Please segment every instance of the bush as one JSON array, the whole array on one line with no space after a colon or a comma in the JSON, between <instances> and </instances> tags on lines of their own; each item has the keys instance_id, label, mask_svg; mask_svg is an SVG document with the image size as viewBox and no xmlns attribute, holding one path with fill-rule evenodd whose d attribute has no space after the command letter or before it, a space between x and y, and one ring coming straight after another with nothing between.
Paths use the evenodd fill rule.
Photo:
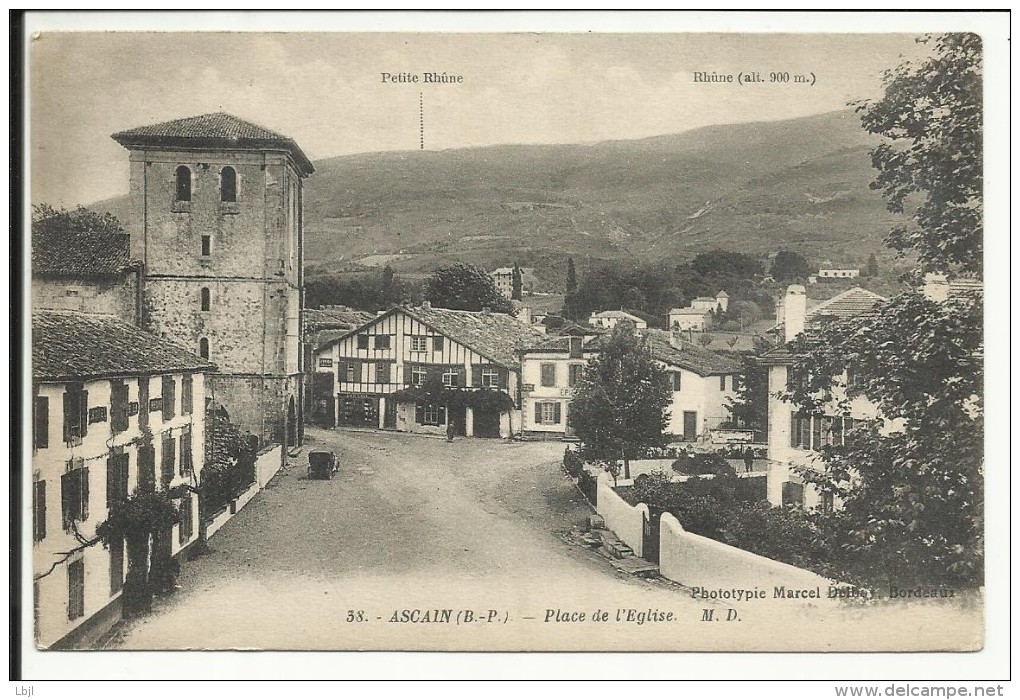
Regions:
<instances>
[{"instance_id":1,"label":"bush","mask_svg":"<svg viewBox=\"0 0 1020 700\"><path fill-rule=\"evenodd\" d=\"M565 450L563 460L563 467L567 474L573 478L577 478L583 470L584 463L580 456L568 447Z\"/></svg>"},{"instance_id":2,"label":"bush","mask_svg":"<svg viewBox=\"0 0 1020 700\"><path fill-rule=\"evenodd\" d=\"M582 468L578 475L577 486L592 506L597 506L597 478Z\"/></svg>"},{"instance_id":3,"label":"bush","mask_svg":"<svg viewBox=\"0 0 1020 700\"><path fill-rule=\"evenodd\" d=\"M685 453L673 462L672 467L674 471L683 474L695 476L711 474L727 476L735 473L733 468L724 457L716 453Z\"/></svg>"}]
</instances>

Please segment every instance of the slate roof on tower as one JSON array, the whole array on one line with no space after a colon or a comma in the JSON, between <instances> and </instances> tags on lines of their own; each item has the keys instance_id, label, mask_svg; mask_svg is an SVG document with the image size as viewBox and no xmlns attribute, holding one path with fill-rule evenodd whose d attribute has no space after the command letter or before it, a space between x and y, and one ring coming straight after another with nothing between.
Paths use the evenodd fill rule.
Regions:
<instances>
[{"instance_id":1,"label":"slate roof on tower","mask_svg":"<svg viewBox=\"0 0 1020 700\"><path fill-rule=\"evenodd\" d=\"M275 149L289 151L302 175L308 175L314 172L314 167L294 140L279 133L224 112L219 112L179 119L121 131L113 134L112 138L125 147L188 148L214 149L221 148Z\"/></svg>"}]
</instances>

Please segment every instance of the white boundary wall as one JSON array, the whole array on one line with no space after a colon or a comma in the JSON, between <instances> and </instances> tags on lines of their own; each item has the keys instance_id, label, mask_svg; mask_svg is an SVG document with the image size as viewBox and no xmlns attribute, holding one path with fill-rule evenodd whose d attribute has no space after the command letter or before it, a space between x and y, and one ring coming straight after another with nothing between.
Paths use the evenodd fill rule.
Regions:
<instances>
[{"instance_id":1,"label":"white boundary wall","mask_svg":"<svg viewBox=\"0 0 1020 700\"><path fill-rule=\"evenodd\" d=\"M604 472L598 474L597 511L605 520L607 528L611 530L625 543L631 547L637 556L643 556L643 523L649 512L647 506L642 503L632 507L618 495L612 488L612 477Z\"/></svg>"}]
</instances>

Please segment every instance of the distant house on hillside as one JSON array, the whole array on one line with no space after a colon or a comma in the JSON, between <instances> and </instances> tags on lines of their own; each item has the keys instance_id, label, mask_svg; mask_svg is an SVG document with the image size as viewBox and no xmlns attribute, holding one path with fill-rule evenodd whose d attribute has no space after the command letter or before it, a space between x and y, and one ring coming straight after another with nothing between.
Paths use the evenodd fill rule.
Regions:
<instances>
[{"instance_id":1,"label":"distant house on hillside","mask_svg":"<svg viewBox=\"0 0 1020 700\"><path fill-rule=\"evenodd\" d=\"M636 315L620 310L611 310L591 314L588 320L589 325L605 329L614 329L616 325L622 321L632 323L636 329L643 329L647 328L647 322Z\"/></svg>"},{"instance_id":2,"label":"distant house on hillside","mask_svg":"<svg viewBox=\"0 0 1020 700\"><path fill-rule=\"evenodd\" d=\"M503 267L495 269L490 275L500 293L508 299L512 298L513 288L513 267ZM536 280L533 267L521 267L522 281L522 292L530 292L534 290Z\"/></svg>"},{"instance_id":3,"label":"distant house on hillside","mask_svg":"<svg viewBox=\"0 0 1020 700\"><path fill-rule=\"evenodd\" d=\"M816 278L825 280L838 279L849 279L859 277L861 271L857 268L820 268L817 273Z\"/></svg>"},{"instance_id":4,"label":"distant house on hillside","mask_svg":"<svg viewBox=\"0 0 1020 700\"><path fill-rule=\"evenodd\" d=\"M720 290L715 297L699 297L694 299L689 306L682 308L673 308L668 315L668 326L669 330L690 331L705 331L709 326L709 320L711 313L720 310L727 312L729 296L724 290Z\"/></svg>"}]
</instances>

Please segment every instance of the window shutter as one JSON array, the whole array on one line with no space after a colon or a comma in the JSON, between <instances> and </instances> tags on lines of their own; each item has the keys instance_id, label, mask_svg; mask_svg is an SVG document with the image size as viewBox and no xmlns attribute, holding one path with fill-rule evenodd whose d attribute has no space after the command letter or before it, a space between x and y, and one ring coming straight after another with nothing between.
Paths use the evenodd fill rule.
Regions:
<instances>
[{"instance_id":1,"label":"window shutter","mask_svg":"<svg viewBox=\"0 0 1020 700\"><path fill-rule=\"evenodd\" d=\"M167 377L165 376L162 381L162 416L164 421L169 420L175 416L175 388L176 382L172 376Z\"/></svg>"},{"instance_id":2,"label":"window shutter","mask_svg":"<svg viewBox=\"0 0 1020 700\"><path fill-rule=\"evenodd\" d=\"M62 396L63 430L63 438L65 443L71 442L71 434L70 427L74 420L78 408L72 404L72 395L66 389Z\"/></svg>"},{"instance_id":3,"label":"window shutter","mask_svg":"<svg viewBox=\"0 0 1020 700\"><path fill-rule=\"evenodd\" d=\"M418 424L424 424L424 406L420 403L415 403L415 422Z\"/></svg>"},{"instance_id":4,"label":"window shutter","mask_svg":"<svg viewBox=\"0 0 1020 700\"><path fill-rule=\"evenodd\" d=\"M407 385L411 384L412 380L412 365L408 363L403 364L403 384Z\"/></svg>"},{"instance_id":5,"label":"window shutter","mask_svg":"<svg viewBox=\"0 0 1020 700\"><path fill-rule=\"evenodd\" d=\"M84 521L88 519L89 513L89 469L85 467L80 468L81 490L81 520Z\"/></svg>"},{"instance_id":6,"label":"window shutter","mask_svg":"<svg viewBox=\"0 0 1020 700\"><path fill-rule=\"evenodd\" d=\"M508 376L509 374L507 369L500 367L498 370L498 376L499 388L504 389L508 389Z\"/></svg>"},{"instance_id":7,"label":"window shutter","mask_svg":"<svg viewBox=\"0 0 1020 700\"><path fill-rule=\"evenodd\" d=\"M34 483L33 498L33 507L34 521L33 534L36 541L44 539L46 535L46 481L38 481Z\"/></svg>"},{"instance_id":8,"label":"window shutter","mask_svg":"<svg viewBox=\"0 0 1020 700\"><path fill-rule=\"evenodd\" d=\"M354 382L362 382L362 362L358 361L354 361L352 364L354 368Z\"/></svg>"},{"instance_id":9,"label":"window shutter","mask_svg":"<svg viewBox=\"0 0 1020 700\"><path fill-rule=\"evenodd\" d=\"M174 450L175 445L174 440L169 433L164 433L162 440L161 469L161 481L164 487L168 486L173 479L175 467Z\"/></svg>"},{"instance_id":10,"label":"window shutter","mask_svg":"<svg viewBox=\"0 0 1020 700\"><path fill-rule=\"evenodd\" d=\"M114 503L119 480L118 478L119 474L117 455L110 455L107 460L106 487L106 505L109 509Z\"/></svg>"},{"instance_id":11,"label":"window shutter","mask_svg":"<svg viewBox=\"0 0 1020 700\"><path fill-rule=\"evenodd\" d=\"M433 336L433 352L442 352L444 348L444 340L443 336Z\"/></svg>"},{"instance_id":12,"label":"window shutter","mask_svg":"<svg viewBox=\"0 0 1020 700\"><path fill-rule=\"evenodd\" d=\"M437 420L440 425L444 425L446 422L446 406L439 406L437 412Z\"/></svg>"},{"instance_id":13,"label":"window shutter","mask_svg":"<svg viewBox=\"0 0 1020 700\"><path fill-rule=\"evenodd\" d=\"M479 365L472 365L471 370L471 386L476 387L481 387L482 383L482 367Z\"/></svg>"},{"instance_id":14,"label":"window shutter","mask_svg":"<svg viewBox=\"0 0 1020 700\"><path fill-rule=\"evenodd\" d=\"M438 366L429 366L426 368L427 382L441 381L442 378L443 368Z\"/></svg>"},{"instance_id":15,"label":"window shutter","mask_svg":"<svg viewBox=\"0 0 1020 700\"><path fill-rule=\"evenodd\" d=\"M65 531L70 531L70 525L74 512L73 505L76 499L80 500L80 492L76 492L76 484L72 472L69 471L61 476L61 501L62 523ZM67 467L69 470L72 462L67 462Z\"/></svg>"},{"instance_id":16,"label":"window shutter","mask_svg":"<svg viewBox=\"0 0 1020 700\"><path fill-rule=\"evenodd\" d=\"M535 412L534 416L534 420L535 424L540 424L542 416L541 415L541 408L542 404L537 402L536 402L534 406Z\"/></svg>"},{"instance_id":17,"label":"window shutter","mask_svg":"<svg viewBox=\"0 0 1020 700\"><path fill-rule=\"evenodd\" d=\"M37 396L35 399L35 448L44 448L48 447L49 426L48 422L49 416L49 404L48 397Z\"/></svg>"},{"instance_id":18,"label":"window shutter","mask_svg":"<svg viewBox=\"0 0 1020 700\"><path fill-rule=\"evenodd\" d=\"M192 375L188 374L182 378L182 414L189 415L193 412L193 379Z\"/></svg>"},{"instance_id":19,"label":"window shutter","mask_svg":"<svg viewBox=\"0 0 1020 700\"><path fill-rule=\"evenodd\" d=\"M799 422L796 412L791 412L790 425L790 447L796 447L799 445Z\"/></svg>"},{"instance_id":20,"label":"window shutter","mask_svg":"<svg viewBox=\"0 0 1020 700\"><path fill-rule=\"evenodd\" d=\"M83 438L87 435L88 417L88 391L83 390L81 393L81 399L79 407L80 417L79 421L81 438Z\"/></svg>"},{"instance_id":21,"label":"window shutter","mask_svg":"<svg viewBox=\"0 0 1020 700\"><path fill-rule=\"evenodd\" d=\"M468 386L466 380L466 370L463 366L457 367L457 387L464 387Z\"/></svg>"},{"instance_id":22,"label":"window shutter","mask_svg":"<svg viewBox=\"0 0 1020 700\"><path fill-rule=\"evenodd\" d=\"M559 425L561 421L561 404L558 402L554 404L554 422Z\"/></svg>"}]
</instances>

